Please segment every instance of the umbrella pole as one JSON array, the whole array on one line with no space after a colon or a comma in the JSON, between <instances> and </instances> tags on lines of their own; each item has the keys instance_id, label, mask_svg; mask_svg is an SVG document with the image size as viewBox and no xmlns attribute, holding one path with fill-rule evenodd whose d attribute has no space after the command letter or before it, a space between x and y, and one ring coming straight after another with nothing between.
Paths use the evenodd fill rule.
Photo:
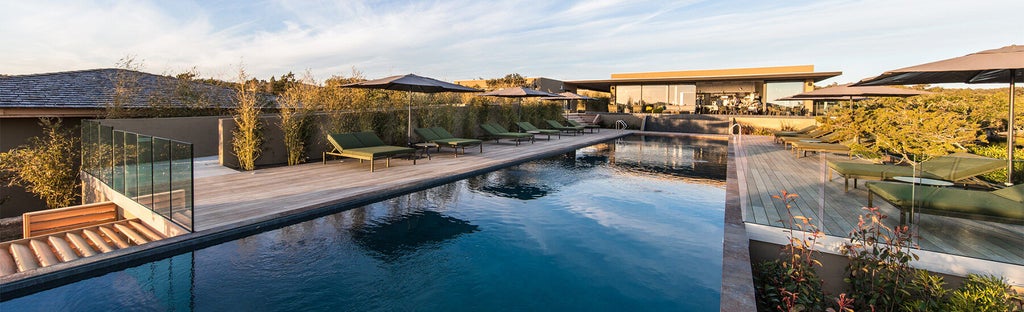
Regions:
<instances>
[{"instance_id":1,"label":"umbrella pole","mask_svg":"<svg viewBox=\"0 0 1024 312\"><path fill-rule=\"evenodd\" d=\"M1014 122L1015 116L1014 112L1015 96L1015 76L1017 69L1010 70L1010 80L1009 113L1007 137L1008 155L1007 178L1006 185L1008 186L1013 185L1013 178L1012 180L1013 173L1014 151Z\"/></svg>"},{"instance_id":2,"label":"umbrella pole","mask_svg":"<svg viewBox=\"0 0 1024 312\"><path fill-rule=\"evenodd\" d=\"M410 145L413 143L412 138L412 119L411 96L412 92L410 89L407 93L408 103L408 108L407 131L407 144Z\"/></svg>"}]
</instances>

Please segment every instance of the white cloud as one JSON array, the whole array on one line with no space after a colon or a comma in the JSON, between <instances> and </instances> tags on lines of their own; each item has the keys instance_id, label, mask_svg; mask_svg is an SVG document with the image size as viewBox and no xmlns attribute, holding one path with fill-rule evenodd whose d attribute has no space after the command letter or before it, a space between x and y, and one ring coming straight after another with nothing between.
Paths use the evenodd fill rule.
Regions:
<instances>
[{"instance_id":1,"label":"white cloud","mask_svg":"<svg viewBox=\"0 0 1024 312\"><path fill-rule=\"evenodd\" d=\"M132 53L144 62L147 72L174 72L196 66L204 76L230 79L241 61L249 72L261 78L309 69L322 79L334 74L347 74L354 65L370 78L412 72L449 80L500 76L511 72L565 79L599 79L618 72L815 64L818 70L846 72L835 80L848 83L883 71L1012 44L1024 44L1024 33L1014 19L1000 14L1024 10L1024 1L991 1L967 4L957 1L917 1L739 2L701 1L676 3L621 1L583 1L576 3L495 2L462 0L429 3L272 1L268 2L124 2L60 3L29 1L8 3L0 16L0 42L4 47L0 70L7 75L115 66L117 60Z\"/></svg>"}]
</instances>

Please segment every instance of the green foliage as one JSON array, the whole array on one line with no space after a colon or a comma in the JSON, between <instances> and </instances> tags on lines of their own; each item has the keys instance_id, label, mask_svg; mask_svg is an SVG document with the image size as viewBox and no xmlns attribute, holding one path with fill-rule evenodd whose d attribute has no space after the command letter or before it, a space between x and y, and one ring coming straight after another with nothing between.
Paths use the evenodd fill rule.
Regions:
<instances>
[{"instance_id":1,"label":"green foliage","mask_svg":"<svg viewBox=\"0 0 1024 312\"><path fill-rule=\"evenodd\" d=\"M848 277L844 279L849 284L856 307L861 310L894 311L899 308L902 303L913 299L910 293L903 288L914 279L915 271L910 265L911 261L919 259L917 255L909 252L911 245L911 235L907 226L888 227L881 222L887 217L876 207L866 207L867 213L859 217L858 226L851 232L849 241L841 247L841 253L849 258Z\"/></svg>"},{"instance_id":2,"label":"green foliage","mask_svg":"<svg viewBox=\"0 0 1024 312\"><path fill-rule=\"evenodd\" d=\"M30 138L29 143L6 152L0 153L0 184L7 186L21 186L31 193L44 200L49 208L57 208L70 206L77 202L80 191L80 186L78 178L78 164L79 143L78 138L70 129L61 129L61 119L40 118L40 124L44 131L43 136Z\"/></svg>"},{"instance_id":3,"label":"green foliage","mask_svg":"<svg viewBox=\"0 0 1024 312\"><path fill-rule=\"evenodd\" d=\"M1024 298L1010 287L1003 279L992 276L982 276L969 274L963 285L949 295L948 303L944 306L942 310L949 311L973 311L977 312L998 311L1022 311L1022 303L1024 303Z\"/></svg>"},{"instance_id":4,"label":"green foliage","mask_svg":"<svg viewBox=\"0 0 1024 312\"><path fill-rule=\"evenodd\" d=\"M508 74L501 78L489 79L486 80L487 88L489 90L494 90L513 87L528 86L527 79L523 76L517 73L511 73L513 74Z\"/></svg>"},{"instance_id":5,"label":"green foliage","mask_svg":"<svg viewBox=\"0 0 1024 312\"><path fill-rule=\"evenodd\" d=\"M874 137L874 144L864 146L865 150L877 154L889 153L897 155L905 161L915 162L955 152L962 151L978 142L984 142L985 138L981 132L982 113L975 114L961 104L940 95L932 96L927 95L908 98L880 98L860 102L856 108L840 108L830 111L829 115L821 119L824 129L839 132L844 138L861 137Z\"/></svg>"},{"instance_id":6,"label":"green foliage","mask_svg":"<svg viewBox=\"0 0 1024 312\"><path fill-rule=\"evenodd\" d=\"M1007 149L1005 143L996 143L984 146L975 146L971 148L971 153L992 158L1007 160ZM1014 175L1013 184L1019 184L1024 183L1024 148L1018 146L1014 152ZM981 179L994 183L1001 183L1006 182L1007 169L1001 169L996 171L980 176Z\"/></svg>"},{"instance_id":7,"label":"green foliage","mask_svg":"<svg viewBox=\"0 0 1024 312\"><path fill-rule=\"evenodd\" d=\"M283 141L287 154L287 165L295 165L306 161L307 142L309 141L310 129L309 124L311 117L306 104L316 100L317 91L312 73L308 72L302 81L288 89L280 96L278 101L279 107L280 127L283 133Z\"/></svg>"},{"instance_id":8,"label":"green foliage","mask_svg":"<svg viewBox=\"0 0 1024 312\"><path fill-rule=\"evenodd\" d=\"M933 275L924 270L915 270L912 278L909 283L903 286L903 291L907 292L907 300L900 305L902 311L942 311L944 303L947 297L948 290L944 288L945 283L942 277L937 275Z\"/></svg>"},{"instance_id":9,"label":"green foliage","mask_svg":"<svg viewBox=\"0 0 1024 312\"><path fill-rule=\"evenodd\" d=\"M793 202L798 195L782 191L780 195L773 195L772 197L785 203L788 219L778 221L786 223L789 243L783 246L782 254L780 259L762 262L754 266L754 281L758 303L761 310L778 311L820 311L824 309L824 294L821 289L821 281L816 272L814 266L822 266L820 262L814 259L816 240L825 235L812 222L811 218L795 215L791 211Z\"/></svg>"},{"instance_id":10,"label":"green foliage","mask_svg":"<svg viewBox=\"0 0 1024 312\"><path fill-rule=\"evenodd\" d=\"M255 161L262 155L262 147L263 141L262 126L259 115L261 111L261 107L256 92L256 84L247 81L247 76L244 69L239 68L239 84L237 88L236 97L237 102L235 112L233 117L237 128L233 132L233 138L232 145L234 154L238 158L241 169L251 171L255 169Z\"/></svg>"}]
</instances>

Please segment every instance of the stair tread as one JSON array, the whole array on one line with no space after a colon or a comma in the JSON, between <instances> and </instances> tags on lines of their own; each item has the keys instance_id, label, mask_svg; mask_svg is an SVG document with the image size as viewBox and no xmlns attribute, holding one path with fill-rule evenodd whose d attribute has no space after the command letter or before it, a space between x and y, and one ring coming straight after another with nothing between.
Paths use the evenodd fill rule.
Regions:
<instances>
[{"instance_id":1,"label":"stair tread","mask_svg":"<svg viewBox=\"0 0 1024 312\"><path fill-rule=\"evenodd\" d=\"M17 264L16 264L14 259L5 247L4 249L0 249L0 276L4 276L16 273L18 272Z\"/></svg>"},{"instance_id":2,"label":"stair tread","mask_svg":"<svg viewBox=\"0 0 1024 312\"><path fill-rule=\"evenodd\" d=\"M105 253L110 252L115 249L107 243L103 238L103 237L94 231L89 229L83 230L83 231L89 239L96 247L100 249L100 251Z\"/></svg>"},{"instance_id":3,"label":"stair tread","mask_svg":"<svg viewBox=\"0 0 1024 312\"><path fill-rule=\"evenodd\" d=\"M24 271L36 269L39 265L32 251L29 247L22 244L11 244L11 248L12 254L18 267L19 271Z\"/></svg>"},{"instance_id":4,"label":"stair tread","mask_svg":"<svg viewBox=\"0 0 1024 312\"><path fill-rule=\"evenodd\" d=\"M119 224L114 224L114 227L123 234L128 237L131 241L137 245L144 244L148 242L142 235L138 233L127 225Z\"/></svg>"},{"instance_id":5,"label":"stair tread","mask_svg":"<svg viewBox=\"0 0 1024 312\"><path fill-rule=\"evenodd\" d=\"M158 240L165 238L165 237L151 230L145 225L140 222L134 221L129 221L129 224L137 231L141 234L145 236L149 241L153 241Z\"/></svg>"},{"instance_id":6,"label":"stair tread","mask_svg":"<svg viewBox=\"0 0 1024 312\"><path fill-rule=\"evenodd\" d=\"M45 267L60 263L60 261L49 245L43 241L38 239L31 239L30 244L38 259L41 266Z\"/></svg>"},{"instance_id":7,"label":"stair tread","mask_svg":"<svg viewBox=\"0 0 1024 312\"><path fill-rule=\"evenodd\" d=\"M83 257L88 257L98 254L89 244L87 240L80 235L76 233L68 233L68 238Z\"/></svg>"},{"instance_id":8,"label":"stair tread","mask_svg":"<svg viewBox=\"0 0 1024 312\"><path fill-rule=\"evenodd\" d=\"M72 247L68 244L66 240L57 235L47 237L52 247L53 246L62 262L65 262L75 260L79 258L77 254Z\"/></svg>"},{"instance_id":9,"label":"stair tread","mask_svg":"<svg viewBox=\"0 0 1024 312\"><path fill-rule=\"evenodd\" d=\"M105 226L99 227L100 231L116 245L118 249L122 249L131 246L113 230Z\"/></svg>"}]
</instances>

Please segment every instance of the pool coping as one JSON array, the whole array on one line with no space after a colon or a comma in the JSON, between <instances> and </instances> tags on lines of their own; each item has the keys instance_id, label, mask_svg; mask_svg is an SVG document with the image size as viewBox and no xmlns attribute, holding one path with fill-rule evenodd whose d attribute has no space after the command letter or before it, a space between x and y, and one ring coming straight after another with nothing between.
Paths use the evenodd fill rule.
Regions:
<instances>
[{"instance_id":1,"label":"pool coping","mask_svg":"<svg viewBox=\"0 0 1024 312\"><path fill-rule=\"evenodd\" d=\"M300 208L237 222L141 245L113 251L72 262L65 262L27 272L0 277L0 302L85 279L99 276L190 251L204 248L254 234L374 203L386 199L422 190L535 160L549 158L588 146L634 134L641 134L645 132L625 130L597 142L589 140L563 145L541 153L490 166L462 172L457 172L442 178L427 180L416 180L396 185L386 191L359 194L336 201L316 203Z\"/></svg>"},{"instance_id":2,"label":"pool coping","mask_svg":"<svg viewBox=\"0 0 1024 312\"><path fill-rule=\"evenodd\" d=\"M727 155L727 167L726 198L725 202L722 268L722 280L720 306L720 311L756 311L755 289L753 284L749 245L749 240L744 221L740 198L740 175L742 171L737 168L739 164L737 160L735 151L739 148L738 144L742 139L742 135L730 137Z\"/></svg>"}]
</instances>

